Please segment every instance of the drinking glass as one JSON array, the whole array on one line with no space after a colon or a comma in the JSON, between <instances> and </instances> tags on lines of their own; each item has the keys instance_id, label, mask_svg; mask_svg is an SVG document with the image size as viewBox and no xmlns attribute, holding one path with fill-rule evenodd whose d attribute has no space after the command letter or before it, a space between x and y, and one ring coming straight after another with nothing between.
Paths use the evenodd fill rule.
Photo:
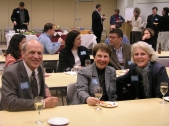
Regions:
<instances>
[{"instance_id":1,"label":"drinking glass","mask_svg":"<svg viewBox=\"0 0 169 126\"><path fill-rule=\"evenodd\" d=\"M165 95L168 91L168 83L166 82L161 82L160 85L160 90L163 96L163 101L159 102L162 104L167 104L167 102L165 102L164 97Z\"/></svg>"},{"instance_id":2,"label":"drinking glass","mask_svg":"<svg viewBox=\"0 0 169 126\"><path fill-rule=\"evenodd\" d=\"M40 110L42 110L44 105L44 100L42 96L37 96L36 98L35 96L34 105L35 109L37 110L39 115L39 118L36 122L35 120L35 124L41 124L44 122L40 121Z\"/></svg>"},{"instance_id":3,"label":"drinking glass","mask_svg":"<svg viewBox=\"0 0 169 126\"><path fill-rule=\"evenodd\" d=\"M86 67L91 65L91 63L90 59L86 59L88 60L85 60L85 65Z\"/></svg>"},{"instance_id":4,"label":"drinking glass","mask_svg":"<svg viewBox=\"0 0 169 126\"><path fill-rule=\"evenodd\" d=\"M95 98L99 99L100 101L100 97L101 98L103 94L103 90L102 87L98 86L94 87L94 92ZM102 110L100 107L100 102L95 109L96 110Z\"/></svg>"},{"instance_id":5,"label":"drinking glass","mask_svg":"<svg viewBox=\"0 0 169 126\"><path fill-rule=\"evenodd\" d=\"M121 70L124 70L125 60L126 59L121 58L117 60L119 61L119 63L121 66Z\"/></svg>"}]
</instances>

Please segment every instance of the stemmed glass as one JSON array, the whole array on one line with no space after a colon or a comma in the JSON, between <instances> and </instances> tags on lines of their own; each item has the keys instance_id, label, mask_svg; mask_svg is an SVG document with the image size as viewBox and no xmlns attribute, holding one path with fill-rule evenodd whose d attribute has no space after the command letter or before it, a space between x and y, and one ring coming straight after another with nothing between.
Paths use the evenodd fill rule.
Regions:
<instances>
[{"instance_id":1,"label":"stemmed glass","mask_svg":"<svg viewBox=\"0 0 169 126\"><path fill-rule=\"evenodd\" d=\"M85 65L86 67L91 65L91 63L90 59L86 59L88 60L85 60Z\"/></svg>"},{"instance_id":2,"label":"stemmed glass","mask_svg":"<svg viewBox=\"0 0 169 126\"><path fill-rule=\"evenodd\" d=\"M160 85L160 90L163 96L163 101L159 102L162 104L167 104L167 102L165 102L164 97L165 95L168 91L168 83L166 82L161 82Z\"/></svg>"},{"instance_id":3,"label":"stemmed glass","mask_svg":"<svg viewBox=\"0 0 169 126\"><path fill-rule=\"evenodd\" d=\"M120 66L121 64L121 70L124 70L125 60L126 59L120 58L118 59Z\"/></svg>"},{"instance_id":4,"label":"stemmed glass","mask_svg":"<svg viewBox=\"0 0 169 126\"><path fill-rule=\"evenodd\" d=\"M42 110L44 105L44 100L42 96L37 96L36 98L35 96L34 105L35 109L37 110L39 115L39 118L36 122L35 120L35 124L41 124L44 122L40 121L40 110Z\"/></svg>"},{"instance_id":5,"label":"stemmed glass","mask_svg":"<svg viewBox=\"0 0 169 126\"><path fill-rule=\"evenodd\" d=\"M103 90L102 87L98 86L94 87L94 92L95 98L99 99L100 101L100 97L101 98L103 94ZM95 109L96 110L102 110L100 107L100 102Z\"/></svg>"}]
</instances>

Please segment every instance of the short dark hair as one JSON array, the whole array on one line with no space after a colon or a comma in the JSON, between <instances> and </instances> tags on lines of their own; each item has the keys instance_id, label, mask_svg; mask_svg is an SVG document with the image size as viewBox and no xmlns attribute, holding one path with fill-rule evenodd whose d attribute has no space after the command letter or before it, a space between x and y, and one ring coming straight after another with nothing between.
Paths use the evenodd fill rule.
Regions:
<instances>
[{"instance_id":1,"label":"short dark hair","mask_svg":"<svg viewBox=\"0 0 169 126\"><path fill-rule=\"evenodd\" d=\"M54 24L50 23L46 23L44 26L44 32L47 32L50 28L50 30L53 29Z\"/></svg>"},{"instance_id":2,"label":"short dark hair","mask_svg":"<svg viewBox=\"0 0 169 126\"><path fill-rule=\"evenodd\" d=\"M109 54L109 57L111 57L112 51L110 46L104 43L98 43L100 44L95 45L93 49L92 50L93 57L95 57L98 50L100 50L105 52Z\"/></svg>"},{"instance_id":3,"label":"short dark hair","mask_svg":"<svg viewBox=\"0 0 169 126\"><path fill-rule=\"evenodd\" d=\"M119 9L115 9L115 13L116 11L119 15L120 11Z\"/></svg>"},{"instance_id":4,"label":"short dark hair","mask_svg":"<svg viewBox=\"0 0 169 126\"><path fill-rule=\"evenodd\" d=\"M21 34L15 34L11 39L9 43L9 45L5 53L5 57L7 54L11 54L17 61L21 56L21 50L19 49L19 45L23 38L26 38L26 36Z\"/></svg>"},{"instance_id":5,"label":"short dark hair","mask_svg":"<svg viewBox=\"0 0 169 126\"><path fill-rule=\"evenodd\" d=\"M80 32L76 31L78 30L73 30L71 31L67 34L67 36L65 41L66 49L68 50L72 50L73 46L74 46L74 42L77 36L80 35Z\"/></svg>"},{"instance_id":6,"label":"short dark hair","mask_svg":"<svg viewBox=\"0 0 169 126\"><path fill-rule=\"evenodd\" d=\"M156 9L157 12L158 10L158 8L157 7L153 7L152 10Z\"/></svg>"},{"instance_id":7,"label":"short dark hair","mask_svg":"<svg viewBox=\"0 0 169 126\"><path fill-rule=\"evenodd\" d=\"M118 37L122 37L123 39L123 34L122 30L118 29L112 29L112 31L111 29L109 33L111 33L109 34L116 33Z\"/></svg>"},{"instance_id":8,"label":"short dark hair","mask_svg":"<svg viewBox=\"0 0 169 126\"><path fill-rule=\"evenodd\" d=\"M24 2L20 2L19 5L19 6L24 7L25 6Z\"/></svg>"},{"instance_id":9,"label":"short dark hair","mask_svg":"<svg viewBox=\"0 0 169 126\"><path fill-rule=\"evenodd\" d=\"M96 9L100 7L101 5L102 4L97 4L96 7Z\"/></svg>"},{"instance_id":10,"label":"short dark hair","mask_svg":"<svg viewBox=\"0 0 169 126\"><path fill-rule=\"evenodd\" d=\"M164 10L166 15L168 15L169 11L169 8L168 7L164 7L163 10Z\"/></svg>"}]
</instances>

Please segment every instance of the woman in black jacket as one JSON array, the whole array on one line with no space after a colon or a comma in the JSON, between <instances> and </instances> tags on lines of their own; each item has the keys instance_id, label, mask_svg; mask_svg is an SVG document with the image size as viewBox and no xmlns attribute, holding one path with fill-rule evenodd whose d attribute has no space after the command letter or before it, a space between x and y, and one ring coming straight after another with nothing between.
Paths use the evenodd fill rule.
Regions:
<instances>
[{"instance_id":1,"label":"woman in black jacket","mask_svg":"<svg viewBox=\"0 0 169 126\"><path fill-rule=\"evenodd\" d=\"M133 99L137 98L141 99L148 98L153 98L158 97L158 98L162 97L162 95L160 91L160 83L163 82L168 82L168 76L165 67L159 63L157 61L158 58L155 52L147 43L143 42L138 42L134 44L133 44L131 49L132 57L133 64L130 65L130 68L128 72L124 75L117 78L117 82L116 83L117 87L122 85L124 86L128 84L131 84L133 90L130 91L132 92L129 92L133 94Z\"/></svg>"},{"instance_id":2,"label":"woman in black jacket","mask_svg":"<svg viewBox=\"0 0 169 126\"><path fill-rule=\"evenodd\" d=\"M57 72L63 72L67 69L71 70L70 69L75 65L81 66L85 66L85 61L86 59L90 59L88 52L88 49L86 47L82 46L81 45L81 39L80 32L79 32L75 30L71 31L67 34L67 35L65 43L66 46L60 51L59 56L59 62L57 70Z\"/></svg>"}]
</instances>

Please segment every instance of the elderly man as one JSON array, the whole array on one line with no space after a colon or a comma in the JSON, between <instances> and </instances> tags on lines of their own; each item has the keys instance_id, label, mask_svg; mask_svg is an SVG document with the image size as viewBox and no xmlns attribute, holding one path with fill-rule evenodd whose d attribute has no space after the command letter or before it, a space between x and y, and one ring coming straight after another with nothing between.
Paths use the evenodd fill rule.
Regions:
<instances>
[{"instance_id":1,"label":"elderly man","mask_svg":"<svg viewBox=\"0 0 169 126\"><path fill-rule=\"evenodd\" d=\"M19 29L27 29L28 30L27 26L28 26L30 18L29 15L28 10L23 7L25 6L24 2L20 2L19 4L19 8L15 8L13 11L12 15L11 16L11 20L14 24L14 30Z\"/></svg>"},{"instance_id":2,"label":"elderly man","mask_svg":"<svg viewBox=\"0 0 169 126\"><path fill-rule=\"evenodd\" d=\"M59 50L60 46L65 44L65 42L60 38L59 37L58 42L51 42L51 39L49 39L53 36L54 36L55 31L55 27L54 24L50 23L48 23L44 25L44 33L39 36L38 40L44 47L44 54L53 54ZM56 62L44 62L44 67L54 67L52 68L56 67ZM46 70L47 73L50 73L54 70L49 68L47 69Z\"/></svg>"},{"instance_id":3,"label":"elderly man","mask_svg":"<svg viewBox=\"0 0 169 126\"><path fill-rule=\"evenodd\" d=\"M43 96L45 101L44 108L50 108L55 106L58 101L57 97L52 97L49 91L49 90L45 84L44 77L43 68L39 65L42 63L43 53L43 47L38 41L34 40L30 40L23 45L22 54L23 60L18 61L15 63L6 68L2 76L2 109L4 109L10 111L16 111L33 110L34 108L34 98L37 96Z\"/></svg>"},{"instance_id":4,"label":"elderly man","mask_svg":"<svg viewBox=\"0 0 169 126\"><path fill-rule=\"evenodd\" d=\"M126 44L122 43L123 34L121 30L119 29L113 29L109 32L110 46L112 46L112 56L111 56L109 65L114 67L117 70L121 69L120 60L120 59L124 59L124 68L127 69L129 68L129 64L131 60L131 46L128 44Z\"/></svg>"}]
</instances>

